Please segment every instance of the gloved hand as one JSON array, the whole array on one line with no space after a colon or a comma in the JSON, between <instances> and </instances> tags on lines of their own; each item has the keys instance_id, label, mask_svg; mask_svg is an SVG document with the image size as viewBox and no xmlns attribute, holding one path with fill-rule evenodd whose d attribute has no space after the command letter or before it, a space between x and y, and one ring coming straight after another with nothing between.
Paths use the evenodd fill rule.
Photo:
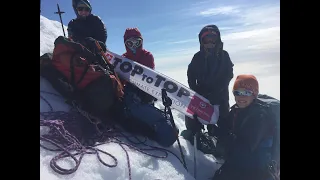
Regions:
<instances>
[{"instance_id":1,"label":"gloved hand","mask_svg":"<svg viewBox=\"0 0 320 180\"><path fill-rule=\"evenodd\" d=\"M192 118L188 116L185 116L185 125L187 130L186 130L188 135L187 135L188 137L186 138L190 138L194 136L197 132L202 131L200 130L205 128L204 127L196 118Z\"/></svg>"},{"instance_id":2,"label":"gloved hand","mask_svg":"<svg viewBox=\"0 0 320 180\"><path fill-rule=\"evenodd\" d=\"M192 131L195 133L200 132L201 132L202 129L204 129L204 125L200 122L198 120L196 115L194 115L193 122L194 120L193 125Z\"/></svg>"},{"instance_id":3,"label":"gloved hand","mask_svg":"<svg viewBox=\"0 0 320 180\"><path fill-rule=\"evenodd\" d=\"M219 93L215 91L211 91L213 92L209 93L205 96L210 102L210 104L215 105L219 105L220 93Z\"/></svg>"},{"instance_id":4,"label":"gloved hand","mask_svg":"<svg viewBox=\"0 0 320 180\"><path fill-rule=\"evenodd\" d=\"M217 125L209 124L208 126L207 124L208 135L213 136L211 137L215 137L219 135L219 127L218 129Z\"/></svg>"},{"instance_id":5,"label":"gloved hand","mask_svg":"<svg viewBox=\"0 0 320 180\"><path fill-rule=\"evenodd\" d=\"M96 53L97 49L95 42L96 40L91 37L86 37L82 42L83 45L91 51L91 52ZM102 48L105 53L106 51L106 46L103 42L99 41L98 42Z\"/></svg>"}]
</instances>

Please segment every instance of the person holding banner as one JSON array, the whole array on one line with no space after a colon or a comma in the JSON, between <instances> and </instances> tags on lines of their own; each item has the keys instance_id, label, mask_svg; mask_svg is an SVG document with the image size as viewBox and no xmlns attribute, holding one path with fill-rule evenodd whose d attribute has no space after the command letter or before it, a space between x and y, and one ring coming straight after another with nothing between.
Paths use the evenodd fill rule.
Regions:
<instances>
[{"instance_id":1,"label":"person holding banner","mask_svg":"<svg viewBox=\"0 0 320 180\"><path fill-rule=\"evenodd\" d=\"M193 57L190 64L188 65L187 74L189 87L193 90L209 100L212 105L219 105L219 119L217 124L225 119L228 114L230 106L229 105L229 92L228 88L230 82L233 77L233 67L234 65L231 60L227 51L223 49L223 43L221 39L220 31L216 25L208 25L202 28L198 36L200 44L200 50ZM185 119L185 124L187 129L180 134L192 143L193 136L203 128L203 125L199 122L186 116ZM212 136L216 125L208 125L207 127L209 136ZM198 144L198 149L206 153L210 153L211 149L205 149L201 148L202 143L201 140Z\"/></svg>"},{"instance_id":2,"label":"person holding banner","mask_svg":"<svg viewBox=\"0 0 320 180\"><path fill-rule=\"evenodd\" d=\"M154 70L155 68L154 58L151 52L150 52L143 48L143 38L141 33L138 28L134 27L136 28L127 28L125 31L124 38L124 42L126 50L126 51L122 56L132 60L141 64ZM126 83L124 84L127 86L133 86L125 89L129 89L135 92L136 96L144 103L154 104L155 98L130 84Z\"/></svg>"}]
</instances>

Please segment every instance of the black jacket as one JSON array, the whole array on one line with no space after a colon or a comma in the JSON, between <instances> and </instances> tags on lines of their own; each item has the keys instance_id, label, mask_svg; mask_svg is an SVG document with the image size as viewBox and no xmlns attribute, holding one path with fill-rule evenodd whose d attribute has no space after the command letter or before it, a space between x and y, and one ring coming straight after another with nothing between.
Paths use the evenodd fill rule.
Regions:
<instances>
[{"instance_id":1,"label":"black jacket","mask_svg":"<svg viewBox=\"0 0 320 180\"><path fill-rule=\"evenodd\" d=\"M234 65L231 60L227 51L223 50L222 43L223 42L218 42L217 47L217 53L212 56L206 56L201 44L200 45L200 50L193 57L190 64L188 66L187 74L189 87L209 100L213 104L220 104L223 102L229 102L229 93L228 89L230 81L233 77L233 67ZM220 33L217 27L213 25L208 27L214 27L218 33L220 41ZM199 34L199 38L205 30L202 29Z\"/></svg>"},{"instance_id":2,"label":"black jacket","mask_svg":"<svg viewBox=\"0 0 320 180\"><path fill-rule=\"evenodd\" d=\"M251 105L243 109L237 108L236 104L232 108L227 119L218 123L219 129L217 133L218 138L221 144L227 148L227 156L225 160L231 165L237 167L252 169L256 168L263 169L262 164L266 165L269 160L269 154L271 153L272 141L274 133L275 127L276 126L268 114L268 113L264 106L260 104L255 100Z\"/></svg>"},{"instance_id":3,"label":"black jacket","mask_svg":"<svg viewBox=\"0 0 320 180\"><path fill-rule=\"evenodd\" d=\"M100 17L90 14L89 16L84 19L79 18L73 19L69 22L68 27L68 36L74 40L75 41L81 42L84 38L89 37L91 37L106 44L107 36L107 31L105 26Z\"/></svg>"},{"instance_id":4,"label":"black jacket","mask_svg":"<svg viewBox=\"0 0 320 180\"><path fill-rule=\"evenodd\" d=\"M191 62L188 67L187 73L188 79L188 83L190 88L208 99L211 103L215 104L219 104L223 101L229 101L229 93L228 89L230 81L233 77L233 64L231 60L227 51L223 50L222 57L212 57L209 59L205 58L204 53L200 51L195 54Z\"/></svg>"}]
</instances>

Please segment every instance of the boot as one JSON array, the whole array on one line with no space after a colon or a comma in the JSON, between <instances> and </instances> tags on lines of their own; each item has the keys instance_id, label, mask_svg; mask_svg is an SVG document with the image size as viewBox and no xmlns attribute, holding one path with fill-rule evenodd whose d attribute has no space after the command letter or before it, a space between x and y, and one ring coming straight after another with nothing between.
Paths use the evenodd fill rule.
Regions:
<instances>
[{"instance_id":1,"label":"boot","mask_svg":"<svg viewBox=\"0 0 320 180\"><path fill-rule=\"evenodd\" d=\"M209 137L208 133L204 133L200 132L200 134L197 145L197 149L204 153L205 154L213 154L215 151L215 145L214 140L210 135ZM196 134L189 130L185 130L181 132L181 136L185 139L188 140L193 146L193 137Z\"/></svg>"}]
</instances>

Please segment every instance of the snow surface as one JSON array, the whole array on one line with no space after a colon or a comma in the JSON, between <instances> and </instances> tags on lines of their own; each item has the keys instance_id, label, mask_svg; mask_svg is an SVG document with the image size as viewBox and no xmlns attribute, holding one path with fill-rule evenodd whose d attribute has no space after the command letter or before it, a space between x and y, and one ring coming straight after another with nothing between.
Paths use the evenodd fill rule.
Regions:
<instances>
[{"instance_id":1,"label":"snow surface","mask_svg":"<svg viewBox=\"0 0 320 180\"><path fill-rule=\"evenodd\" d=\"M61 175L54 172L50 167L50 160L57 154L54 152L48 151L40 147L40 179L45 180L73 179L74 180L122 180L129 179L128 174L126 155L122 148L118 144L112 143L100 145L99 148L108 152L115 156L118 161L118 165L113 168L109 168L101 164L98 160L95 155L85 155L77 171L70 175ZM126 148L129 154L131 168L132 180L153 180L157 179L166 180L194 180L193 175L194 166L193 157L193 146L187 141L180 137L180 141L189 172L186 171L183 166L177 158L171 154L165 159L160 159L147 156L137 151ZM63 35L60 22L50 20L40 15L40 55L41 55L47 52L52 52L54 45L54 41L59 35ZM198 152L197 180L206 180L211 177L212 177L215 171L220 166L212 155L205 155L199 151ZM69 111L70 106L64 103L63 99L49 94L41 93L44 98L49 101L55 112L56 111ZM176 125L180 130L180 132L185 129L184 120L184 115L172 109ZM48 81L40 77L40 91L52 92L58 94L52 87ZM40 112L46 112L50 111L48 104L40 98ZM180 158L180 153L178 145L176 141L173 146L167 149L173 152ZM63 160L57 164L65 168L75 165L70 160ZM159 108L163 108L162 104L159 102L155 105ZM40 134L45 133L45 129L40 127ZM157 144L154 142L150 142L152 145ZM109 158L104 158L107 163Z\"/></svg>"}]
</instances>

